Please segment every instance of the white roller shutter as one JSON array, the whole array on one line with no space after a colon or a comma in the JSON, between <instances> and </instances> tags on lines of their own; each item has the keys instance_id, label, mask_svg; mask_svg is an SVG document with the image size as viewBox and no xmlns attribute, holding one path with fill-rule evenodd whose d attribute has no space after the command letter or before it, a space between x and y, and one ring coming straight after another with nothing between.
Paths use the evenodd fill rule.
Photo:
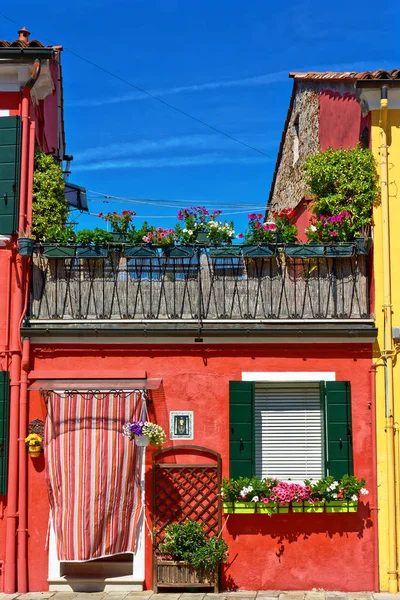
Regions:
<instances>
[{"instance_id":1,"label":"white roller shutter","mask_svg":"<svg viewBox=\"0 0 400 600\"><path fill-rule=\"evenodd\" d=\"M290 480L294 482L301 482L305 479L319 479L324 476L323 459L323 450L322 415L320 403L320 390L319 383L257 383L255 389L255 440L256 476L261 477L276 477L282 480Z\"/></svg>"}]
</instances>

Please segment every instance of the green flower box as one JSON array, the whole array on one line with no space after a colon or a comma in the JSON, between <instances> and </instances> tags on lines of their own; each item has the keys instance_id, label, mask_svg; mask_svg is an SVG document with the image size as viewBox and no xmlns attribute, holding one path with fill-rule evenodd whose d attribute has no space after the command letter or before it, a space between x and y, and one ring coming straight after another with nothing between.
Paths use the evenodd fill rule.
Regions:
<instances>
[{"instance_id":1,"label":"green flower box","mask_svg":"<svg viewBox=\"0 0 400 600\"><path fill-rule=\"evenodd\" d=\"M214 258L235 258L241 255L242 251L241 246L235 246L230 245L226 246L219 246L210 248L210 256Z\"/></svg>"},{"instance_id":2,"label":"green flower box","mask_svg":"<svg viewBox=\"0 0 400 600\"><path fill-rule=\"evenodd\" d=\"M234 513L237 514L253 514L255 511L255 502L235 502L234 505Z\"/></svg>"},{"instance_id":3,"label":"green flower box","mask_svg":"<svg viewBox=\"0 0 400 600\"><path fill-rule=\"evenodd\" d=\"M234 512L234 503L232 502L223 502L223 509L225 514L233 514Z\"/></svg>"},{"instance_id":4,"label":"green flower box","mask_svg":"<svg viewBox=\"0 0 400 600\"><path fill-rule=\"evenodd\" d=\"M174 246L168 247L163 249L164 256L174 258L189 258L193 257L195 251L193 246L184 245L186 246Z\"/></svg>"},{"instance_id":5,"label":"green flower box","mask_svg":"<svg viewBox=\"0 0 400 600\"><path fill-rule=\"evenodd\" d=\"M119 243L125 243L127 239L127 233L116 232L112 232L112 242Z\"/></svg>"},{"instance_id":6,"label":"green flower box","mask_svg":"<svg viewBox=\"0 0 400 600\"><path fill-rule=\"evenodd\" d=\"M289 511L289 504L285 505L278 505L277 508L277 513L280 514L287 514Z\"/></svg>"},{"instance_id":7,"label":"green flower box","mask_svg":"<svg viewBox=\"0 0 400 600\"><path fill-rule=\"evenodd\" d=\"M154 246L145 244L141 245L125 246L124 251L125 257L132 258L151 258L156 256L157 250Z\"/></svg>"},{"instance_id":8,"label":"green flower box","mask_svg":"<svg viewBox=\"0 0 400 600\"><path fill-rule=\"evenodd\" d=\"M340 257L353 256L355 248L354 244L350 243L343 243L339 244L325 245L325 252L326 256L331 257Z\"/></svg>"},{"instance_id":9,"label":"green flower box","mask_svg":"<svg viewBox=\"0 0 400 600\"><path fill-rule=\"evenodd\" d=\"M285 247L285 252L287 256L303 258L323 257L325 253L325 246L321 244L314 244L287 244Z\"/></svg>"},{"instance_id":10,"label":"green flower box","mask_svg":"<svg viewBox=\"0 0 400 600\"><path fill-rule=\"evenodd\" d=\"M198 231L196 235L196 242L202 244L208 244L209 241L208 234L206 231Z\"/></svg>"},{"instance_id":11,"label":"green flower box","mask_svg":"<svg viewBox=\"0 0 400 600\"><path fill-rule=\"evenodd\" d=\"M244 257L249 258L260 258L265 257L274 256L276 252L276 246L269 244L260 244L258 245L247 245L242 247Z\"/></svg>"},{"instance_id":12,"label":"green flower box","mask_svg":"<svg viewBox=\"0 0 400 600\"><path fill-rule=\"evenodd\" d=\"M303 513L304 511L304 502L292 502L291 504L293 514L294 513Z\"/></svg>"},{"instance_id":13,"label":"green flower box","mask_svg":"<svg viewBox=\"0 0 400 600\"><path fill-rule=\"evenodd\" d=\"M320 502L316 503L311 503L307 501L302 502L292 502L291 504L293 513L324 513L325 504Z\"/></svg>"},{"instance_id":14,"label":"green flower box","mask_svg":"<svg viewBox=\"0 0 400 600\"><path fill-rule=\"evenodd\" d=\"M277 514L278 510L277 506L272 504L261 502L257 502L256 505L256 512L262 514L267 514L271 515L273 514Z\"/></svg>"},{"instance_id":15,"label":"green flower box","mask_svg":"<svg viewBox=\"0 0 400 600\"><path fill-rule=\"evenodd\" d=\"M44 251L43 249L44 256L51 258L67 258L74 257L76 250L75 246L68 245L62 244L56 244L52 245L44 246Z\"/></svg>"},{"instance_id":16,"label":"green flower box","mask_svg":"<svg viewBox=\"0 0 400 600\"><path fill-rule=\"evenodd\" d=\"M77 247L76 251L78 256L82 258L103 258L107 256L108 250L108 246L99 246L88 244L86 245L82 245Z\"/></svg>"},{"instance_id":17,"label":"green flower box","mask_svg":"<svg viewBox=\"0 0 400 600\"><path fill-rule=\"evenodd\" d=\"M351 513L357 512L358 508L358 501L338 500L326 502L326 513L342 513L353 512Z\"/></svg>"}]
</instances>

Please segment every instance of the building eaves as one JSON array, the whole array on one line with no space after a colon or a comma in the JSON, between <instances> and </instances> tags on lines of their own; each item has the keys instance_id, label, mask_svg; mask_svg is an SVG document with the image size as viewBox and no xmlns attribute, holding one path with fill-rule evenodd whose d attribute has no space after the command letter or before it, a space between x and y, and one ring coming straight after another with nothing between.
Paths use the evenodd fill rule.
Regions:
<instances>
[{"instance_id":1,"label":"building eaves","mask_svg":"<svg viewBox=\"0 0 400 600\"><path fill-rule=\"evenodd\" d=\"M396 80L400 79L400 69L386 70L380 69L375 71L353 72L293 72L289 73L289 77L298 80Z\"/></svg>"}]
</instances>

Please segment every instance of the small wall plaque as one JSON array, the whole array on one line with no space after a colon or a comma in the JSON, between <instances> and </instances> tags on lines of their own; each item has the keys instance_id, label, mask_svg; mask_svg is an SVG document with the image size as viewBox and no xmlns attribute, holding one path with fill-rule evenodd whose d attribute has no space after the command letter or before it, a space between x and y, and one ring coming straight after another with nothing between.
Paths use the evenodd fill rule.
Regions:
<instances>
[{"instance_id":1,"label":"small wall plaque","mask_svg":"<svg viewBox=\"0 0 400 600\"><path fill-rule=\"evenodd\" d=\"M193 429L193 411L170 411L170 439L192 440L194 432Z\"/></svg>"}]
</instances>

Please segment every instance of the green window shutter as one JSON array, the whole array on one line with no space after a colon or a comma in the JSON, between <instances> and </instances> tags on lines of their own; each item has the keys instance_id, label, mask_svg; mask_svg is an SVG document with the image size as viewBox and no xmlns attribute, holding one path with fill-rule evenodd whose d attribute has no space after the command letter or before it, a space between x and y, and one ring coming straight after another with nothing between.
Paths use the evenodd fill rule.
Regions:
<instances>
[{"instance_id":1,"label":"green window shutter","mask_svg":"<svg viewBox=\"0 0 400 600\"><path fill-rule=\"evenodd\" d=\"M9 415L9 373L1 371L0 374L0 495L5 495L7 488L7 477L8 455L8 447Z\"/></svg>"},{"instance_id":2,"label":"green window shutter","mask_svg":"<svg viewBox=\"0 0 400 600\"><path fill-rule=\"evenodd\" d=\"M18 224L19 194L20 174L20 156L21 136L20 117L15 116L11 117L0 117L0 234L5 235L9 235L16 232Z\"/></svg>"},{"instance_id":3,"label":"green window shutter","mask_svg":"<svg viewBox=\"0 0 400 600\"><path fill-rule=\"evenodd\" d=\"M255 386L254 382L232 381L230 383L230 478L236 478L240 476L251 477L254 473L254 453L255 449L254 436L254 408Z\"/></svg>"},{"instance_id":4,"label":"green window shutter","mask_svg":"<svg viewBox=\"0 0 400 600\"><path fill-rule=\"evenodd\" d=\"M353 474L352 438L351 423L351 403L350 382L346 381L330 381L323 384L325 391L325 444L326 466L326 474L331 475L337 479L341 479L344 474Z\"/></svg>"}]
</instances>

